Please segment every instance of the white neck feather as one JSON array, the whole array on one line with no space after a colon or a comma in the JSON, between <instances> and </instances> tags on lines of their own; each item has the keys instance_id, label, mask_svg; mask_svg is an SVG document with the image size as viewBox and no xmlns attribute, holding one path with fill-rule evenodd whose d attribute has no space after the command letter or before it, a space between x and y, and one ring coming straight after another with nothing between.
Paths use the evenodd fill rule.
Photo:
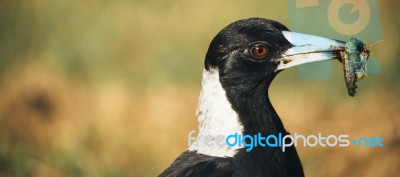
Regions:
<instances>
[{"instance_id":1,"label":"white neck feather","mask_svg":"<svg viewBox=\"0 0 400 177\"><path fill-rule=\"evenodd\" d=\"M219 80L219 74L218 69L210 69L210 71L204 70L202 78L202 86L197 113L199 125L199 131L198 136L203 138L199 139L189 147L189 151L197 151L197 153L220 157L232 157L236 154L236 150L240 147L229 147L225 142L225 138L223 141L223 145L216 145L215 142L210 146L204 145L204 137L209 135L215 138L222 135L226 138L229 135L236 133L242 136L243 129L243 125L240 123L238 115L232 108L231 104L228 100L225 92Z\"/></svg>"}]
</instances>

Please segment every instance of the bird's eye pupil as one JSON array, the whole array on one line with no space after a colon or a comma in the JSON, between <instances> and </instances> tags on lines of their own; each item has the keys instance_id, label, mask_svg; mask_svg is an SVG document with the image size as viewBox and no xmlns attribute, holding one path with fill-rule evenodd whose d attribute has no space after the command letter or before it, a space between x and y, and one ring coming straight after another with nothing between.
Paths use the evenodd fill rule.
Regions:
<instances>
[{"instance_id":1,"label":"bird's eye pupil","mask_svg":"<svg viewBox=\"0 0 400 177\"><path fill-rule=\"evenodd\" d=\"M256 45L258 46L254 46L251 51L251 53L253 57L258 59L263 58L267 55L268 52L268 48L266 46L262 45Z\"/></svg>"}]
</instances>

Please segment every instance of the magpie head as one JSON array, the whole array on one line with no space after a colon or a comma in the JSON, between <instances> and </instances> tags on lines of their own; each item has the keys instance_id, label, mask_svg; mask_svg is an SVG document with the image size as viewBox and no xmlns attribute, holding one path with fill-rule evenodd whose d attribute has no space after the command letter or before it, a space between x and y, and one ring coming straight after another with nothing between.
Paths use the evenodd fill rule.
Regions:
<instances>
[{"instance_id":1,"label":"magpie head","mask_svg":"<svg viewBox=\"0 0 400 177\"><path fill-rule=\"evenodd\" d=\"M260 85L264 85L268 87L273 78L282 70L290 67L310 62L339 59L339 51L344 50L345 43L340 41L298 33L292 32L281 23L271 20L259 18L251 18L237 21L229 25L220 31L212 41L208 50L205 61L205 68L207 71L214 70L218 70L221 84L226 89L235 90L249 91Z\"/></svg>"}]
</instances>

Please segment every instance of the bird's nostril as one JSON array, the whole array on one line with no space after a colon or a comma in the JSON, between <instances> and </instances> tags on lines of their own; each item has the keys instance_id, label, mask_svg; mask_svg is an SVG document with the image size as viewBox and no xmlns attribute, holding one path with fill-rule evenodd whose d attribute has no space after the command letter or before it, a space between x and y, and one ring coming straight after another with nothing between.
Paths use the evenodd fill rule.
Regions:
<instances>
[{"instance_id":1,"label":"bird's nostril","mask_svg":"<svg viewBox=\"0 0 400 177\"><path fill-rule=\"evenodd\" d=\"M294 60L290 59L284 59L281 61L285 64L287 64L291 62L292 61Z\"/></svg>"}]
</instances>

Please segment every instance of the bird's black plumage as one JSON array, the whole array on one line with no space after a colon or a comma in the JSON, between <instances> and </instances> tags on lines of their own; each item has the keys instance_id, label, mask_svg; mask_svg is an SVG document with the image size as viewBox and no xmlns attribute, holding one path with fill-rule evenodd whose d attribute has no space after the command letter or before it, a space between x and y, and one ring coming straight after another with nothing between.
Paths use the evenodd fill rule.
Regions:
<instances>
[{"instance_id":1,"label":"bird's black plumage","mask_svg":"<svg viewBox=\"0 0 400 177\"><path fill-rule=\"evenodd\" d=\"M249 18L251 19L239 20L229 25L217 34L210 44L205 61L205 70L218 69L219 75L219 80L234 111L236 111L243 126L243 134L254 135L258 133L279 135L277 133L287 134L287 133L278 115L273 108L268 96L268 88L277 73L278 60L286 50L293 46L283 35L281 31L290 31L285 26L276 21L259 18ZM161 174L162 177L179 176L233 176L237 177L246 176L296 177L304 176L302 166L295 148L291 146L284 153L280 148L270 147L255 147L251 152L246 152L245 149L241 149L232 157L214 157L198 153L194 151L186 151L174 161L172 165ZM251 53L252 48L256 45L262 45L268 47L268 52L266 56L261 58L254 57Z\"/></svg>"}]
</instances>

